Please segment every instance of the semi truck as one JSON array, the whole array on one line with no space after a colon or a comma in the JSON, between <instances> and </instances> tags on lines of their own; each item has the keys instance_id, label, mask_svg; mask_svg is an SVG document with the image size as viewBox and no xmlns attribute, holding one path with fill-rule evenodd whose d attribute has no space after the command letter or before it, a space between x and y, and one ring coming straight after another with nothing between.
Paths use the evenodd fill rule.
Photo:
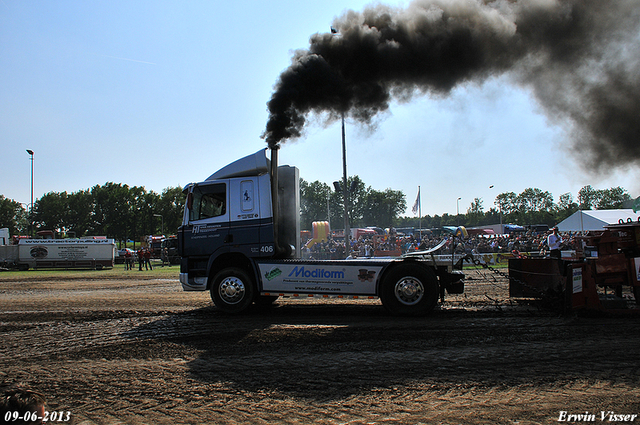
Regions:
<instances>
[{"instance_id":1,"label":"semi truck","mask_svg":"<svg viewBox=\"0 0 640 425\"><path fill-rule=\"evenodd\" d=\"M455 262L452 255L447 260L437 259L433 253L444 245L444 241L434 249L396 258L377 259L301 260L299 171L296 166L278 165L278 147L263 149L223 167L201 182L187 184L184 189L186 200L182 224L178 231L178 246L181 259L179 278L184 291L209 291L213 302L221 312L233 314L244 312L253 304L268 304L283 296L380 299L383 305L391 314L413 316L424 315L432 311L440 300L444 300L445 293L464 293L464 275L462 271L462 258Z\"/></svg>"},{"instance_id":2,"label":"semi truck","mask_svg":"<svg viewBox=\"0 0 640 425\"><path fill-rule=\"evenodd\" d=\"M161 255L160 257L164 265L166 263L170 265L173 264L180 264L180 257L178 253L178 247L177 238L174 234L161 240Z\"/></svg>"},{"instance_id":3,"label":"semi truck","mask_svg":"<svg viewBox=\"0 0 640 425\"><path fill-rule=\"evenodd\" d=\"M151 253L151 258L157 259L161 258L162 250L162 242L166 237L163 235L149 235L144 237L143 242L143 246L145 243L147 248Z\"/></svg>"}]
</instances>

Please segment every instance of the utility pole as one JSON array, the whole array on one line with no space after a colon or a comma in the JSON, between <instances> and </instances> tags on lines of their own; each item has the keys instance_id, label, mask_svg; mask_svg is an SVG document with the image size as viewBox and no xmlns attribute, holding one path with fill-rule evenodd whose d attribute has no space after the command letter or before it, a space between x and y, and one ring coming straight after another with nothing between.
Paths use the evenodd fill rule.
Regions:
<instances>
[{"instance_id":1,"label":"utility pole","mask_svg":"<svg viewBox=\"0 0 640 425\"><path fill-rule=\"evenodd\" d=\"M26 152L30 155L31 165L31 199L29 213L29 228L30 236L33 237L33 211L34 182L33 184L34 178L34 151L27 148Z\"/></svg>"},{"instance_id":2,"label":"utility pole","mask_svg":"<svg viewBox=\"0 0 640 425\"><path fill-rule=\"evenodd\" d=\"M344 113L342 113L342 142L343 164L343 188L344 210L344 222L345 244L345 256L348 257L350 253L350 229L348 213L348 197L347 174L346 151L345 128Z\"/></svg>"}]
</instances>

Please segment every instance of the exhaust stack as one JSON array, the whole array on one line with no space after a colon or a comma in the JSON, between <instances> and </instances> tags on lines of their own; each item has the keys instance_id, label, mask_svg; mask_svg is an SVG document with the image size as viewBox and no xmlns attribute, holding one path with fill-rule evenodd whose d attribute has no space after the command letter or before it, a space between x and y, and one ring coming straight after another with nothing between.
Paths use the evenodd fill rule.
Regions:
<instances>
[{"instance_id":1,"label":"exhaust stack","mask_svg":"<svg viewBox=\"0 0 640 425\"><path fill-rule=\"evenodd\" d=\"M289 258L300 257L300 216L299 187L299 173L297 168L288 165L278 166L278 154L279 146L270 146L271 151L270 176L274 242L274 258Z\"/></svg>"},{"instance_id":2,"label":"exhaust stack","mask_svg":"<svg viewBox=\"0 0 640 425\"><path fill-rule=\"evenodd\" d=\"M277 144L270 146L271 152L271 162L270 166L271 182L271 190L272 212L273 223L274 243L274 249L276 257L279 257L283 251L279 242L279 211L278 180L278 153L279 147Z\"/></svg>"}]
</instances>

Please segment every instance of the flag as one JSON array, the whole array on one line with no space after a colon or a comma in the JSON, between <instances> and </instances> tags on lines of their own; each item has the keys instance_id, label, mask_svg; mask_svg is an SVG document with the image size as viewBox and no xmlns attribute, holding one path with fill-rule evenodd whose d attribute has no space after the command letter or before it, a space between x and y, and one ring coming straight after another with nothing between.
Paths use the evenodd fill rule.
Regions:
<instances>
[{"instance_id":1,"label":"flag","mask_svg":"<svg viewBox=\"0 0 640 425\"><path fill-rule=\"evenodd\" d=\"M412 211L415 215L418 211L420 206L420 186L418 189L418 193L414 204L412 208Z\"/></svg>"}]
</instances>

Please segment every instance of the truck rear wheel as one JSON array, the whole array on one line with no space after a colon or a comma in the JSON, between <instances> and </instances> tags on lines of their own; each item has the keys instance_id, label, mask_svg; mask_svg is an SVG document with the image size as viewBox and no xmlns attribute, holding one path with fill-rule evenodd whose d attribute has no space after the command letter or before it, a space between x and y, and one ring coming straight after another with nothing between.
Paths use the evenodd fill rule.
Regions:
<instances>
[{"instance_id":1,"label":"truck rear wheel","mask_svg":"<svg viewBox=\"0 0 640 425\"><path fill-rule=\"evenodd\" d=\"M425 315L432 311L437 302L438 296L438 285L437 278L432 270L413 264L401 264L393 269L386 275L381 283L380 297L383 305L389 312L396 315L413 316L418 316Z\"/></svg>"},{"instance_id":2,"label":"truck rear wheel","mask_svg":"<svg viewBox=\"0 0 640 425\"><path fill-rule=\"evenodd\" d=\"M253 281L243 270L236 268L227 268L218 273L215 277L211 285L210 292L212 300L218 309L224 312L233 314L242 312L248 308L253 302L255 293Z\"/></svg>"}]
</instances>

